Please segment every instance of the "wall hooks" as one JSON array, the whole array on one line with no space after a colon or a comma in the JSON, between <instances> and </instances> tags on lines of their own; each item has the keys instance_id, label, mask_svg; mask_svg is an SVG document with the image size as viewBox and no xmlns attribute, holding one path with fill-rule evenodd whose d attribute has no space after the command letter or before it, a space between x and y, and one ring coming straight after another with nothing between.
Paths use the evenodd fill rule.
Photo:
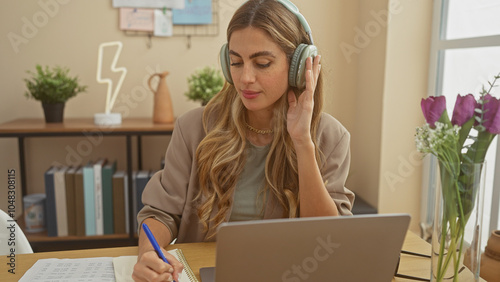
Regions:
<instances>
[{"instance_id":1,"label":"wall hooks","mask_svg":"<svg viewBox=\"0 0 500 282\"><path fill-rule=\"evenodd\" d=\"M212 0L212 23L208 24L194 25L173 25L173 33L172 37L186 37L186 45L187 49L191 49L193 36L200 37L215 37L219 35L219 13L218 4L219 0ZM148 31L132 30L124 30L124 34L127 36L147 36L146 45L148 49L152 49L152 37L155 36L153 32ZM164 14L167 12L167 8L163 7L161 10ZM170 37L162 37L167 39Z\"/></svg>"},{"instance_id":2,"label":"wall hooks","mask_svg":"<svg viewBox=\"0 0 500 282\"><path fill-rule=\"evenodd\" d=\"M126 36L137 37L141 37L145 36L147 37L146 41L146 45L148 49L151 49L152 47L152 41L153 33L151 32L147 32L135 31L125 30L124 33Z\"/></svg>"},{"instance_id":3,"label":"wall hooks","mask_svg":"<svg viewBox=\"0 0 500 282\"><path fill-rule=\"evenodd\" d=\"M146 45L148 49L151 49L152 45L152 33L148 33L148 39Z\"/></svg>"},{"instance_id":4,"label":"wall hooks","mask_svg":"<svg viewBox=\"0 0 500 282\"><path fill-rule=\"evenodd\" d=\"M187 49L191 49L191 35L187 35Z\"/></svg>"}]
</instances>

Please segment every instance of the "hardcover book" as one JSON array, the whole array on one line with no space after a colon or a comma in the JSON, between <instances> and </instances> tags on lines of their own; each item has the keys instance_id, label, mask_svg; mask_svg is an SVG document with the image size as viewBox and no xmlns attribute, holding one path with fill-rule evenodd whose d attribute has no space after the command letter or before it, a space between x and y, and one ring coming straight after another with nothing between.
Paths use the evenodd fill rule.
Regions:
<instances>
[{"instance_id":1,"label":"hardcover book","mask_svg":"<svg viewBox=\"0 0 500 282\"><path fill-rule=\"evenodd\" d=\"M127 174L122 170L116 172L113 176L113 207L114 233L119 234L128 233L129 219L128 190L128 181Z\"/></svg>"},{"instance_id":2,"label":"hardcover book","mask_svg":"<svg viewBox=\"0 0 500 282\"><path fill-rule=\"evenodd\" d=\"M46 224L48 236L57 236L57 224L56 203L54 183L54 174L58 167L51 167L44 173L44 177L46 197Z\"/></svg>"},{"instance_id":3,"label":"hardcover book","mask_svg":"<svg viewBox=\"0 0 500 282\"><path fill-rule=\"evenodd\" d=\"M75 196L75 220L76 236L86 236L85 223L85 203L84 199L85 195L84 191L83 172L83 167L79 167L76 171L74 176Z\"/></svg>"},{"instance_id":4,"label":"hardcover book","mask_svg":"<svg viewBox=\"0 0 500 282\"><path fill-rule=\"evenodd\" d=\"M54 187L56 206L57 233L57 236L68 236L68 226L66 198L65 173L68 168L69 167L63 166L59 168L54 172Z\"/></svg>"},{"instance_id":5,"label":"hardcover book","mask_svg":"<svg viewBox=\"0 0 500 282\"><path fill-rule=\"evenodd\" d=\"M68 235L73 236L77 235L76 228L76 199L75 194L76 196L75 183L75 174L79 167L72 166L66 171L65 176L66 198L67 219Z\"/></svg>"},{"instance_id":6,"label":"hardcover book","mask_svg":"<svg viewBox=\"0 0 500 282\"><path fill-rule=\"evenodd\" d=\"M113 175L116 170L116 161L106 164L102 169L102 198L103 216L103 220L104 234L114 234L113 211L113 186L112 188L113 182Z\"/></svg>"},{"instance_id":7,"label":"hardcover book","mask_svg":"<svg viewBox=\"0 0 500 282\"><path fill-rule=\"evenodd\" d=\"M94 197L95 219L95 225L96 235L104 235L104 227L103 208L102 173L102 167L106 164L107 160L105 158L101 158L95 162L93 166L94 172Z\"/></svg>"},{"instance_id":8,"label":"hardcover book","mask_svg":"<svg viewBox=\"0 0 500 282\"><path fill-rule=\"evenodd\" d=\"M94 177L94 168L92 162L90 162L83 167L83 190L84 194L85 226L85 235L89 236L96 235L96 216L95 212Z\"/></svg>"}]
</instances>

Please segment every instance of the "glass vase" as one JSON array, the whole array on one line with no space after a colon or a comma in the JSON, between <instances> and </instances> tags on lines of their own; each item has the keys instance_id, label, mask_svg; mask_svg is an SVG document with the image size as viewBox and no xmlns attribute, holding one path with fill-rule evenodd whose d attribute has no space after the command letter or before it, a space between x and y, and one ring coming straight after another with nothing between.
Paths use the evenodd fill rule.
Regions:
<instances>
[{"instance_id":1,"label":"glass vase","mask_svg":"<svg viewBox=\"0 0 500 282\"><path fill-rule=\"evenodd\" d=\"M431 281L479 281L481 250L481 227L483 211L484 188L486 168L486 163L448 163L440 161L437 167L436 176L436 199L434 223L432 236Z\"/></svg>"}]
</instances>

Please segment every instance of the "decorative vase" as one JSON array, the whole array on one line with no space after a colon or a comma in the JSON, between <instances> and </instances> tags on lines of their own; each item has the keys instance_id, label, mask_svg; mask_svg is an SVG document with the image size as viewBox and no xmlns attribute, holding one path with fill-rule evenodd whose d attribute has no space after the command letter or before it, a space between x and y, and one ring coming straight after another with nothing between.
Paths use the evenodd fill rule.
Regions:
<instances>
[{"instance_id":1,"label":"decorative vase","mask_svg":"<svg viewBox=\"0 0 500 282\"><path fill-rule=\"evenodd\" d=\"M64 112L65 103L42 103L42 105L44 112L45 119L46 123L59 123L63 122L63 118Z\"/></svg>"},{"instance_id":2,"label":"decorative vase","mask_svg":"<svg viewBox=\"0 0 500 282\"><path fill-rule=\"evenodd\" d=\"M148 83L150 89L154 94L153 120L154 123L173 123L174 117L170 92L167 85L166 81L166 77L170 72L166 71L162 73L158 73L154 74L149 78ZM151 86L152 79L157 76L159 77L159 81L156 90Z\"/></svg>"},{"instance_id":3,"label":"decorative vase","mask_svg":"<svg viewBox=\"0 0 500 282\"><path fill-rule=\"evenodd\" d=\"M431 281L479 281L481 250L481 227L483 212L483 204L486 163L451 163L439 162L438 168L436 172L436 199L434 224L432 236Z\"/></svg>"},{"instance_id":4,"label":"decorative vase","mask_svg":"<svg viewBox=\"0 0 500 282\"><path fill-rule=\"evenodd\" d=\"M484 252L481 257L481 261L480 276L484 279L489 282L500 282L500 229L492 232L487 242L487 245Z\"/></svg>"}]
</instances>

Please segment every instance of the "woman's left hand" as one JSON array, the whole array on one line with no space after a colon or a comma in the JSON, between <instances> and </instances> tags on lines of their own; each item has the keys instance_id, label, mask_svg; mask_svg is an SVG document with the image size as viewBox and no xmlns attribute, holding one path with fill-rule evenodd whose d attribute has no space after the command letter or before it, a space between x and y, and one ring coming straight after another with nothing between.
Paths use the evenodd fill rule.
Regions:
<instances>
[{"instance_id":1,"label":"woman's left hand","mask_svg":"<svg viewBox=\"0 0 500 282\"><path fill-rule=\"evenodd\" d=\"M298 96L298 101L292 89L289 89L288 96L289 107L287 115L287 129L295 145L306 144L311 141L310 128L314 103L314 94L321 67L320 62L321 56L317 55L314 60L310 57L306 59L306 63L305 80L306 78L305 90Z\"/></svg>"}]
</instances>

